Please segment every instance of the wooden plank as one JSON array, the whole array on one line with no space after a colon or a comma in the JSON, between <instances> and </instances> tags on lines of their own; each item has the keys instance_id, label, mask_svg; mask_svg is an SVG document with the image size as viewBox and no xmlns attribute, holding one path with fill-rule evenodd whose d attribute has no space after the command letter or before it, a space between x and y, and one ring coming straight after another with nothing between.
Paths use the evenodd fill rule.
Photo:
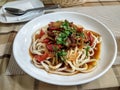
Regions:
<instances>
[{"instance_id":1,"label":"wooden plank","mask_svg":"<svg viewBox=\"0 0 120 90\"><path fill-rule=\"evenodd\" d=\"M101 2L104 6L107 5L120 5L120 3L118 2L113 2L115 1L111 2Z\"/></svg>"},{"instance_id":2,"label":"wooden plank","mask_svg":"<svg viewBox=\"0 0 120 90\"><path fill-rule=\"evenodd\" d=\"M13 76L9 77L11 76L2 76L4 75L0 76L0 90L34 90L34 79L31 77L27 75L23 75Z\"/></svg>"},{"instance_id":3,"label":"wooden plank","mask_svg":"<svg viewBox=\"0 0 120 90\"><path fill-rule=\"evenodd\" d=\"M101 6L101 3L94 2L92 3L88 2L82 5L85 7L90 6Z\"/></svg>"}]
</instances>

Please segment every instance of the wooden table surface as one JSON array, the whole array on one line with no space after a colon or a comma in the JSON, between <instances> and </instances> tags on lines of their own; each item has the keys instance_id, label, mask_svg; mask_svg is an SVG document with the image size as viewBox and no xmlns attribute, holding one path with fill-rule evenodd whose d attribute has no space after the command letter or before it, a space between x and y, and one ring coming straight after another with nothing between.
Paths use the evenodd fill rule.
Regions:
<instances>
[{"instance_id":1,"label":"wooden table surface","mask_svg":"<svg viewBox=\"0 0 120 90\"><path fill-rule=\"evenodd\" d=\"M9 61L11 56L12 51L12 47L13 41L17 33L22 26L27 23L23 22L25 23L11 24L6 24L0 23L0 90L79 90L92 89L97 89L108 90L106 89L115 90L120 90L120 65L113 65L106 74L101 77L98 79L86 84L73 86L63 86L51 85L37 80L26 74L10 75L5 75L6 71L6 69L8 66ZM88 7L111 6L115 5L120 6L120 0L109 0L111 1L105 0L97 0L99 1L92 0L95 2L88 2L82 5L75 6L76 7ZM49 5L54 4L50 1L52 0L43 0L45 5ZM117 43L120 45L120 36ZM6 2L5 3L9 1L13 1L11 0L6 0ZM9 30L11 32L6 32ZM2 6L4 3L0 5ZM118 48L119 50L120 52L120 48ZM116 30L120 31L119 29ZM119 19L120 21L120 18L118 18ZM87 0L89 1L91 0ZM73 7L74 9L74 5ZM70 8L72 8L71 6ZM66 7L65 9L67 9ZM5 34L4 32L5 30Z\"/></svg>"}]
</instances>

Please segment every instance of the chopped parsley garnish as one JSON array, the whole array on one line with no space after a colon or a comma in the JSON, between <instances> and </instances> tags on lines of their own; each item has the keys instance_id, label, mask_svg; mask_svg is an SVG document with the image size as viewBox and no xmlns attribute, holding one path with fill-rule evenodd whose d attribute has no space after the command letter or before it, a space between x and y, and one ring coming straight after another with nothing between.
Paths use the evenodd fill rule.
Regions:
<instances>
[{"instance_id":1,"label":"chopped parsley garnish","mask_svg":"<svg viewBox=\"0 0 120 90\"><path fill-rule=\"evenodd\" d=\"M85 48L86 52L86 56L88 57L88 54L90 47L91 46L87 46L86 50Z\"/></svg>"},{"instance_id":2,"label":"chopped parsley garnish","mask_svg":"<svg viewBox=\"0 0 120 90\"><path fill-rule=\"evenodd\" d=\"M58 44L61 44L66 45L66 41L68 37L69 36L76 30L72 27L70 27L70 24L66 19L61 25L60 27L63 29L59 34L56 40L57 45Z\"/></svg>"}]
</instances>

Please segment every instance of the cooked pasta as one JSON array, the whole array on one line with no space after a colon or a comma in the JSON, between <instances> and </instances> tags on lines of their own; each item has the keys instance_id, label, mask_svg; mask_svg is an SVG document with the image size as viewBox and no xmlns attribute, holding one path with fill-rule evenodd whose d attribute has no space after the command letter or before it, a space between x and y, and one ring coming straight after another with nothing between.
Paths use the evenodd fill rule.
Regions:
<instances>
[{"instance_id":1,"label":"cooked pasta","mask_svg":"<svg viewBox=\"0 0 120 90\"><path fill-rule=\"evenodd\" d=\"M86 30L83 26L77 25L76 25L72 22L70 22L66 20L62 21L59 21L51 22L47 25L34 33L32 37L32 41L29 49L33 64L37 67L45 70L50 73L52 73L62 75L73 75L79 73L85 73L93 71L96 67L99 59L100 59L100 53L102 38L101 40L101 35L97 33L90 30Z\"/></svg>"}]
</instances>

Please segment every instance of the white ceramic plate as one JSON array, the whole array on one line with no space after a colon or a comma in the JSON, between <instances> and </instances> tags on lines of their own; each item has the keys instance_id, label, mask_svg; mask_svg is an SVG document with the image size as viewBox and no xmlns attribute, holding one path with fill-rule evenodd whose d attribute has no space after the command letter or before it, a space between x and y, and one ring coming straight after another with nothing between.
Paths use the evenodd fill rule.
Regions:
<instances>
[{"instance_id":1,"label":"white ceramic plate","mask_svg":"<svg viewBox=\"0 0 120 90\"><path fill-rule=\"evenodd\" d=\"M74 85L83 84L94 80L98 78L108 71L109 68L111 67L115 60L117 52L117 48L116 41L112 33L107 27L97 20L87 15L82 14L78 13L70 12L58 12L54 13L43 15L27 23L18 33L14 41L13 48L13 53L17 63L26 73L33 77L37 79L51 84L62 85ZM29 48L31 41L32 34L37 30L42 27L48 24L49 22L54 21L60 20L64 20L66 19L77 24L79 24L83 26L87 29L93 30L101 35L102 35L102 43L101 58L98 63L98 67L93 71L89 73L82 73L71 76L64 76L53 74L48 73L44 70L36 68L31 62L31 58L29 54Z\"/></svg>"}]
</instances>

